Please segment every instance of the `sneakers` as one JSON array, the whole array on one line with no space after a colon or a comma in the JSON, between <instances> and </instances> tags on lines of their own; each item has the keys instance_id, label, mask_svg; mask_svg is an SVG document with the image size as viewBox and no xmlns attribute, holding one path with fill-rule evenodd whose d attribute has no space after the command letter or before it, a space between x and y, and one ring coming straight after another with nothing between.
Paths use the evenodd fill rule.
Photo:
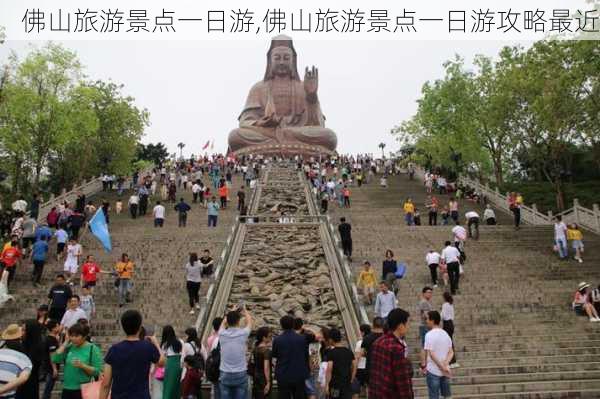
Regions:
<instances>
[{"instance_id":1,"label":"sneakers","mask_svg":"<svg viewBox=\"0 0 600 399\"><path fill-rule=\"evenodd\" d=\"M590 322L600 322L600 318L596 318L592 317L588 320L590 320Z\"/></svg>"},{"instance_id":2,"label":"sneakers","mask_svg":"<svg viewBox=\"0 0 600 399\"><path fill-rule=\"evenodd\" d=\"M449 367L451 369L457 368L461 366L460 365L459 363L452 363L454 364L450 364Z\"/></svg>"},{"instance_id":3,"label":"sneakers","mask_svg":"<svg viewBox=\"0 0 600 399\"><path fill-rule=\"evenodd\" d=\"M196 309L200 309L201 307L199 303L196 303Z\"/></svg>"},{"instance_id":4,"label":"sneakers","mask_svg":"<svg viewBox=\"0 0 600 399\"><path fill-rule=\"evenodd\" d=\"M434 283L433 288L438 288L438 286L439 285L435 284Z\"/></svg>"},{"instance_id":5,"label":"sneakers","mask_svg":"<svg viewBox=\"0 0 600 399\"><path fill-rule=\"evenodd\" d=\"M191 315L193 315L195 313L193 309L191 309L189 313Z\"/></svg>"}]
</instances>

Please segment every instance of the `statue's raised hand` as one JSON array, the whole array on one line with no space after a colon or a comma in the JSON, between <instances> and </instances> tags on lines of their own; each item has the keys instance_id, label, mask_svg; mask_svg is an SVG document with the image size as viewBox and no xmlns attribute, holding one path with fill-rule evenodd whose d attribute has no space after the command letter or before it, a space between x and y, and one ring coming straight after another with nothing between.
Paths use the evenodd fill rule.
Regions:
<instances>
[{"instance_id":1,"label":"statue's raised hand","mask_svg":"<svg viewBox=\"0 0 600 399\"><path fill-rule=\"evenodd\" d=\"M311 70L307 66L305 70L304 83L304 87L306 95L311 95L311 96L316 94L318 90L318 69L313 65Z\"/></svg>"}]
</instances>

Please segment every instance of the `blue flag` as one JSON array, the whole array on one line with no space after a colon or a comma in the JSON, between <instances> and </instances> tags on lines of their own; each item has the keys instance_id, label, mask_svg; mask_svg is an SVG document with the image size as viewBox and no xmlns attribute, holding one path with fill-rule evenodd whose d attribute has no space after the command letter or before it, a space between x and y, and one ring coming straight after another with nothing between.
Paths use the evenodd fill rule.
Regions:
<instances>
[{"instance_id":1,"label":"blue flag","mask_svg":"<svg viewBox=\"0 0 600 399\"><path fill-rule=\"evenodd\" d=\"M112 249L110 235L103 210L100 207L95 214L89 222L89 226L92 233L102 244L106 251L110 252Z\"/></svg>"}]
</instances>

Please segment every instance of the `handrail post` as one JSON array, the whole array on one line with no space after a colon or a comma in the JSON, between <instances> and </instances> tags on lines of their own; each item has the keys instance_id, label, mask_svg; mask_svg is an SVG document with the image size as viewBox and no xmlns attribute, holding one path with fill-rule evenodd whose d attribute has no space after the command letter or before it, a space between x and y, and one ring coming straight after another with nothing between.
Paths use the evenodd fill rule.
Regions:
<instances>
[{"instance_id":1,"label":"handrail post","mask_svg":"<svg viewBox=\"0 0 600 399\"><path fill-rule=\"evenodd\" d=\"M538 217L538 211L537 207L535 203L534 202L531 206L531 207L533 211L532 224L537 225Z\"/></svg>"},{"instance_id":2,"label":"handrail post","mask_svg":"<svg viewBox=\"0 0 600 399\"><path fill-rule=\"evenodd\" d=\"M573 209L576 223L579 225L580 223L580 218L579 211L578 206L579 208L579 202L577 198L576 197L573 201Z\"/></svg>"},{"instance_id":3,"label":"handrail post","mask_svg":"<svg viewBox=\"0 0 600 399\"><path fill-rule=\"evenodd\" d=\"M595 222L596 232L600 234L600 210L598 204L593 204L593 213Z\"/></svg>"}]
</instances>

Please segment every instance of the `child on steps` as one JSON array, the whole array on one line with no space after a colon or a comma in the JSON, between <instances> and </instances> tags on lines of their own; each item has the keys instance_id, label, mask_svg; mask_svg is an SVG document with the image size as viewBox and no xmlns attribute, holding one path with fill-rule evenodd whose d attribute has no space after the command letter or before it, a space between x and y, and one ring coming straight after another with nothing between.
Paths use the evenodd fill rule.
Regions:
<instances>
[{"instance_id":1,"label":"child on steps","mask_svg":"<svg viewBox=\"0 0 600 399\"><path fill-rule=\"evenodd\" d=\"M584 246L582 241L583 239L583 235L577 224L573 223L573 224L568 225L567 232L567 237L569 241L571 241L573 249L575 250L575 254L574 259L578 261L579 263L583 263L582 256L584 250Z\"/></svg>"}]
</instances>

